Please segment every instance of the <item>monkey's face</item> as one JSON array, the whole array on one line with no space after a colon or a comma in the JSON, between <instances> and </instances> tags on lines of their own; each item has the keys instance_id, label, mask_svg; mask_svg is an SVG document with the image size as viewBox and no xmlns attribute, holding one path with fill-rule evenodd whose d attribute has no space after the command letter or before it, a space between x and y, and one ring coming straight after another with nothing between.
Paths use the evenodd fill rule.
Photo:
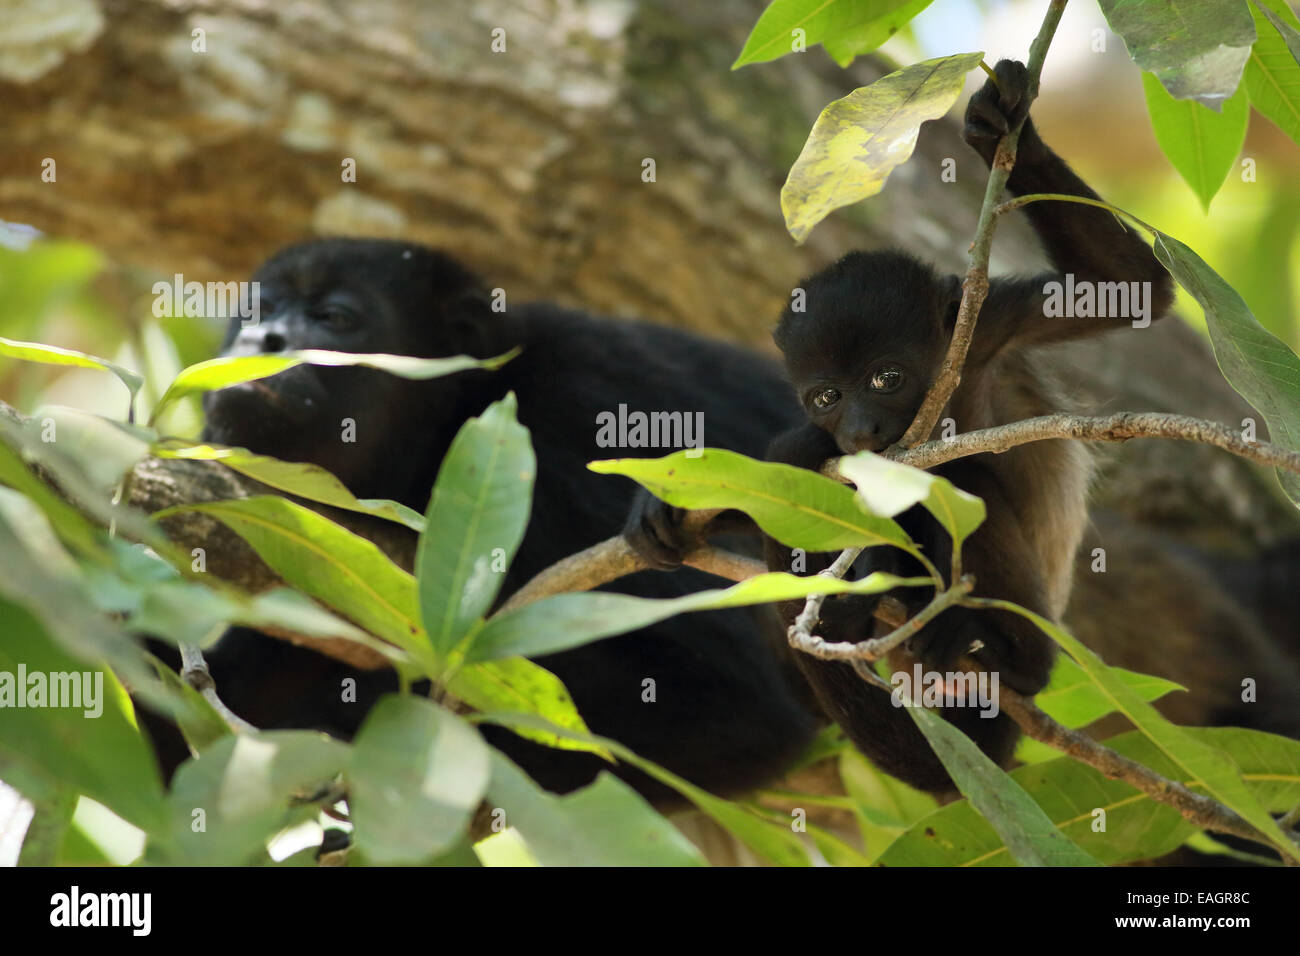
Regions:
<instances>
[{"instance_id":1,"label":"monkey's face","mask_svg":"<svg viewBox=\"0 0 1300 956\"><path fill-rule=\"evenodd\" d=\"M853 252L801 284L807 294L801 308L787 307L775 334L790 376L810 421L832 435L842 452L882 451L900 439L916 414L946 349L960 286L955 277L943 276L905 252Z\"/></svg>"},{"instance_id":2,"label":"monkey's face","mask_svg":"<svg viewBox=\"0 0 1300 956\"><path fill-rule=\"evenodd\" d=\"M310 349L357 353L384 353L433 357L466 351L447 331L455 323L445 315L447 303L432 294L440 277L429 275L431 252L413 247L418 259L408 260L392 244L347 240L332 240L291 247L270 260L253 277L259 284L257 322L233 319L220 354L241 356ZM415 444L438 429L438 411L450 405L457 387L451 380L409 381L376 369L303 365L269 377L211 392L205 397L206 439L289 460L311 462L330 470L359 495L374 492L376 461L387 461L398 471L415 453ZM464 292L453 282L449 291L453 300Z\"/></svg>"},{"instance_id":3,"label":"monkey's face","mask_svg":"<svg viewBox=\"0 0 1300 956\"><path fill-rule=\"evenodd\" d=\"M841 451L846 454L864 450L881 451L898 441L911 423L929 385L928 367L918 367L914 357L895 354L863 362L856 374L836 374L828 369L798 375L792 368L792 378L810 421L832 435Z\"/></svg>"}]
</instances>

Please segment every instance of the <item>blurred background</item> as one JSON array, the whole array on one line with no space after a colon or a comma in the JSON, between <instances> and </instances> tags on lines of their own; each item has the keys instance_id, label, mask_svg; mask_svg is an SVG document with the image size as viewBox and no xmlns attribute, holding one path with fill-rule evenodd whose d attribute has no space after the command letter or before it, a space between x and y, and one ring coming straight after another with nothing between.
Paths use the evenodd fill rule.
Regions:
<instances>
[{"instance_id":1,"label":"blurred background","mask_svg":"<svg viewBox=\"0 0 1300 956\"><path fill-rule=\"evenodd\" d=\"M1041 0L937 0L879 52L841 71L820 48L732 72L729 67L765 4L757 0L499 0L254 3L84 0L5 0L0 32L0 83L5 103L0 171L0 219L8 223L0 256L0 334L88 350L138 368L149 377L145 405L177 367L209 356L221 330L206 319L154 319L149 286L178 272L187 280L237 280L283 243L320 233L406 236L448 248L514 297L556 299L616 315L638 315L768 347L768 331L796 280L848 249L897 243L955 269L961 267L986 173L958 136L959 111L925 127L914 158L894 174L882 195L832 217L799 249L783 231L778 190L814 119L827 102L903 63L973 49L1023 59L1041 18ZM1105 197L1187 242L1240 291L1263 324L1296 345L1295 279L1300 272L1300 150L1265 119L1253 116L1242 157L1256 160L1256 182L1232 172L1208 214L1158 150L1147 120L1138 73L1092 0L1073 0L1053 43L1035 116L1044 135ZM0 397L26 408L39 399L106 412L122 399L106 376L0 361ZM1025 268L1035 252L1023 227L999 235L994 268ZM25 226L58 241L20 254ZM198 427L192 407L169 424L178 433ZM943 158L957 159L957 183L939 181ZM656 182L641 181L645 158L655 159ZM355 160L355 182L342 181L342 164Z\"/></svg>"}]
</instances>

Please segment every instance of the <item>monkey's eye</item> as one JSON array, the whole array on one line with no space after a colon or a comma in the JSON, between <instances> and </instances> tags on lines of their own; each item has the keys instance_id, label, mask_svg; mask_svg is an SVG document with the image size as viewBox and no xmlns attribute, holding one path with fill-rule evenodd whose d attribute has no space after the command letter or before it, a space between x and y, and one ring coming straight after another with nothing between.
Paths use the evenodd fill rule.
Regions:
<instances>
[{"instance_id":1,"label":"monkey's eye","mask_svg":"<svg viewBox=\"0 0 1300 956\"><path fill-rule=\"evenodd\" d=\"M355 314L350 310L342 306L330 304L322 307L315 315L318 320L332 330L339 331L347 331L356 325Z\"/></svg>"},{"instance_id":2,"label":"monkey's eye","mask_svg":"<svg viewBox=\"0 0 1300 956\"><path fill-rule=\"evenodd\" d=\"M870 386L873 391L887 393L895 391L902 385L904 376L902 370L896 367L886 366L876 371L870 381Z\"/></svg>"},{"instance_id":3,"label":"monkey's eye","mask_svg":"<svg viewBox=\"0 0 1300 956\"><path fill-rule=\"evenodd\" d=\"M841 394L838 390L832 387L828 387L820 390L813 395L812 401L814 406L819 409L825 409L829 408L839 401Z\"/></svg>"}]
</instances>

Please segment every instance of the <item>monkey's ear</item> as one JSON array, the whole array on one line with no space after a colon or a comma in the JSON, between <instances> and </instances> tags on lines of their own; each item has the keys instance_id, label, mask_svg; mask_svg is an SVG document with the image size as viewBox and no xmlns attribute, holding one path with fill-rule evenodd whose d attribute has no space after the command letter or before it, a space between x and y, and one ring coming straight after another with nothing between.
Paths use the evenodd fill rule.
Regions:
<instances>
[{"instance_id":1,"label":"monkey's ear","mask_svg":"<svg viewBox=\"0 0 1300 956\"><path fill-rule=\"evenodd\" d=\"M963 291L961 278L955 275L949 275L943 280L945 289L945 300L943 306L943 312L945 325L950 331L955 325Z\"/></svg>"}]
</instances>

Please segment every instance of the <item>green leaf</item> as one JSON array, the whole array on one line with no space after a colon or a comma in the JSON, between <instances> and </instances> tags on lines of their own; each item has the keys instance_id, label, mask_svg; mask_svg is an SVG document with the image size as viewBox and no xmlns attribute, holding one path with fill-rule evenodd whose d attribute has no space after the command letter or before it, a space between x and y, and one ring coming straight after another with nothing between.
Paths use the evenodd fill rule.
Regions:
<instances>
[{"instance_id":1,"label":"green leaf","mask_svg":"<svg viewBox=\"0 0 1300 956\"><path fill-rule=\"evenodd\" d=\"M693 866L705 863L698 850L673 826L629 786L609 773L602 772L592 784L560 798L545 792L501 752L491 751L491 777L486 798L489 805L504 811L504 825L515 827L523 836L529 851L544 866Z\"/></svg>"},{"instance_id":2,"label":"green leaf","mask_svg":"<svg viewBox=\"0 0 1300 956\"><path fill-rule=\"evenodd\" d=\"M56 645L38 620L25 609L0 597L0 701L4 701L0 729L0 748L21 767L61 788L69 787L98 801L125 820L146 831L159 828L164 820L162 783L151 752L121 706L116 679L104 666L86 666ZM70 705L51 707L54 692L70 694L75 687L79 693L68 698ZM44 706L33 706L31 693L42 688ZM19 694L27 706L18 706Z\"/></svg>"},{"instance_id":3,"label":"green leaf","mask_svg":"<svg viewBox=\"0 0 1300 956\"><path fill-rule=\"evenodd\" d=\"M892 170L912 156L921 123L944 116L961 94L966 74L980 62L983 53L977 52L930 59L894 72L832 103L821 112L781 191L781 205L788 230L797 243L802 243L814 227L832 211L879 193Z\"/></svg>"},{"instance_id":4,"label":"green leaf","mask_svg":"<svg viewBox=\"0 0 1300 956\"><path fill-rule=\"evenodd\" d=\"M1251 51L1245 74L1245 81L1252 106L1273 123L1296 143L1300 145L1300 64L1294 40L1283 28L1300 29L1300 21L1283 0L1257 0L1249 6L1259 35ZM1260 10L1260 5L1274 15L1267 18Z\"/></svg>"},{"instance_id":5,"label":"green leaf","mask_svg":"<svg viewBox=\"0 0 1300 956\"><path fill-rule=\"evenodd\" d=\"M298 504L273 496L256 496L251 498L177 506L154 513L157 520L179 511L199 511L220 520L251 545L263 561L285 581L343 615L362 628L408 651L423 667L434 667L420 624L415 579L391 561L376 545Z\"/></svg>"},{"instance_id":6,"label":"green leaf","mask_svg":"<svg viewBox=\"0 0 1300 956\"><path fill-rule=\"evenodd\" d=\"M403 524L417 532L423 531L425 524L424 516L399 502L386 499L358 499L329 471L315 464L283 461L273 457L257 455L243 448L169 440L153 445L152 454L161 458L219 461L229 468L285 493L351 511L373 515Z\"/></svg>"},{"instance_id":7,"label":"green leaf","mask_svg":"<svg viewBox=\"0 0 1300 956\"><path fill-rule=\"evenodd\" d=\"M166 536L141 513L113 503L84 471L83 466L56 443L41 442L38 435L6 416L0 416L0 481L19 491L39 505L63 540L80 554L98 560L105 560L107 535L99 528L115 525L118 533L160 549L166 548ZM68 500L78 502L74 508L46 483L50 478ZM33 464L39 465L44 478L37 478L32 469ZM101 527L90 524L84 515L91 515Z\"/></svg>"},{"instance_id":8,"label":"green leaf","mask_svg":"<svg viewBox=\"0 0 1300 956\"><path fill-rule=\"evenodd\" d=\"M207 747L200 759L187 760L176 773L169 798L171 829L150 844L146 856L152 861L173 865L233 866L247 864L263 856L265 844L283 828L317 815L311 804L299 804L299 797L322 791L347 765L350 747L323 734L309 731L269 731L251 735L230 735Z\"/></svg>"},{"instance_id":9,"label":"green leaf","mask_svg":"<svg viewBox=\"0 0 1300 956\"><path fill-rule=\"evenodd\" d=\"M493 617L478 634L468 653L473 661L517 656L538 656L586 644L594 640L635 630L686 612L771 603L818 594L877 594L908 585L934 585L929 578L904 579L877 571L860 580L850 582L820 575L798 576L782 572L760 574L726 589L702 591L672 599L651 599L605 592L560 593Z\"/></svg>"},{"instance_id":10,"label":"green leaf","mask_svg":"<svg viewBox=\"0 0 1300 956\"><path fill-rule=\"evenodd\" d=\"M1085 671L1063 654L1055 662L1048 685L1034 697L1035 704L1057 722L1071 728L1083 727L1114 711L1114 703L1089 677ZM1135 672L1112 666L1109 670L1145 701L1154 701L1173 691L1186 691L1185 687L1164 678Z\"/></svg>"},{"instance_id":11,"label":"green leaf","mask_svg":"<svg viewBox=\"0 0 1300 956\"><path fill-rule=\"evenodd\" d=\"M1204 311L1215 356L1226 379L1265 419L1273 442L1294 451L1300 450L1300 361L1287 345L1260 325L1241 296L1194 252L1179 241L1157 231L1153 248L1158 259L1197 301ZM1300 475L1278 468L1278 479L1292 501L1300 505Z\"/></svg>"},{"instance_id":12,"label":"green leaf","mask_svg":"<svg viewBox=\"0 0 1300 956\"><path fill-rule=\"evenodd\" d=\"M32 614L61 649L78 660L101 668L106 662L144 701L159 702L162 695L161 687L138 644L117 625L102 614L89 593L89 584L76 561L64 550L45 516L21 495L9 489L0 489L0 594Z\"/></svg>"},{"instance_id":13,"label":"green leaf","mask_svg":"<svg viewBox=\"0 0 1300 956\"><path fill-rule=\"evenodd\" d=\"M302 364L329 366L362 366L381 370L409 379L429 379L471 369L496 369L518 354L516 350L501 356L482 360L463 355L444 358L426 358L380 353L349 353L320 350L301 350L288 352L247 356L222 356L184 368L168 387L153 410L151 421L156 420L163 409L185 396L265 378Z\"/></svg>"},{"instance_id":14,"label":"green leaf","mask_svg":"<svg viewBox=\"0 0 1300 956\"><path fill-rule=\"evenodd\" d=\"M1010 773L1061 831L1085 851L1108 866L1158 857L1173 851L1197 831L1174 808L1155 802L1125 782L1108 779L1092 768L1066 756L1014 770ZM990 866L1015 864L1003 841L967 800L948 804L923 819L890 846L879 862L888 866ZM1300 743L1280 736L1235 728L1182 728L1202 745L1232 753L1253 795L1270 810L1277 813L1300 801ZM1205 792L1140 732L1131 732L1105 741L1106 746L1163 775ZM1095 829L1100 819L1096 811L1105 812L1105 829Z\"/></svg>"},{"instance_id":15,"label":"green leaf","mask_svg":"<svg viewBox=\"0 0 1300 956\"><path fill-rule=\"evenodd\" d=\"M841 867L865 867L871 865L871 860L847 841L823 828L805 820L800 821L808 837L830 866ZM789 826L795 818L793 813L761 805L751 801L744 804L747 809L780 826ZM792 795L784 798L788 801L796 801L802 796L806 803L813 803L817 796L808 794L804 795ZM792 810L800 810L802 806L796 806Z\"/></svg>"},{"instance_id":16,"label":"green leaf","mask_svg":"<svg viewBox=\"0 0 1300 956\"><path fill-rule=\"evenodd\" d=\"M954 548L959 549L964 541L985 519L986 511L982 500L957 488L940 476L886 459L868 451L840 458L839 472L856 485L858 498L870 513L891 518L919 502L953 537Z\"/></svg>"},{"instance_id":17,"label":"green leaf","mask_svg":"<svg viewBox=\"0 0 1300 956\"><path fill-rule=\"evenodd\" d=\"M1221 112L1215 113L1193 99L1175 100L1152 74L1143 72L1142 81L1151 122L1157 141L1167 157L1200 200L1204 210L1208 212L1210 202L1222 185L1233 166L1244 142L1250 112L1244 85L1223 104Z\"/></svg>"},{"instance_id":18,"label":"green leaf","mask_svg":"<svg viewBox=\"0 0 1300 956\"><path fill-rule=\"evenodd\" d=\"M873 862L903 833L938 807L934 796L915 789L879 770L854 748L845 748L839 759L840 777L854 805L853 810L868 858Z\"/></svg>"},{"instance_id":19,"label":"green leaf","mask_svg":"<svg viewBox=\"0 0 1300 956\"><path fill-rule=\"evenodd\" d=\"M1179 769L1178 777L1199 782L1210 796L1234 810L1286 852L1300 860L1300 852L1287 839L1277 824L1243 782L1240 769L1226 753L1207 745L1186 730L1173 724L1161 715L1094 653L1061 627L1035 613L1006 601L986 600L985 605L1017 613L1034 623L1067 651L1112 702L1114 708L1123 714L1159 748Z\"/></svg>"},{"instance_id":20,"label":"green leaf","mask_svg":"<svg viewBox=\"0 0 1300 956\"><path fill-rule=\"evenodd\" d=\"M600 745L655 779L679 792L699 809L763 858L778 865L793 866L808 866L810 861L801 841L788 825L774 824L750 809L712 795L637 754L615 741L590 735L580 735L588 742ZM578 737L573 731L550 725L539 719L525 714L476 714L476 720L500 724L520 733L525 729L548 730L561 736Z\"/></svg>"},{"instance_id":21,"label":"green leaf","mask_svg":"<svg viewBox=\"0 0 1300 956\"><path fill-rule=\"evenodd\" d=\"M794 30L803 30L803 43L809 46L821 43L840 52L836 58L841 66L848 65L840 58L851 48L850 61L853 55L871 52L933 0L773 0L757 21L738 58L732 66L733 70L748 64L773 60L794 51Z\"/></svg>"},{"instance_id":22,"label":"green leaf","mask_svg":"<svg viewBox=\"0 0 1300 956\"><path fill-rule=\"evenodd\" d=\"M487 746L477 732L456 716L428 700L410 695L385 695L369 713L356 738L347 773L349 799L357 846L373 864L389 865L417 863L452 847L468 830L470 819L488 785L490 764Z\"/></svg>"},{"instance_id":23,"label":"green leaf","mask_svg":"<svg viewBox=\"0 0 1300 956\"><path fill-rule=\"evenodd\" d=\"M415 564L422 618L435 653L443 657L480 623L492 605L527 527L536 462L527 429L517 423L515 394L490 405L480 418L470 418L458 432L441 464L426 516L426 530L420 539Z\"/></svg>"},{"instance_id":24,"label":"green leaf","mask_svg":"<svg viewBox=\"0 0 1300 956\"><path fill-rule=\"evenodd\" d=\"M72 828L72 819L80 797L73 787L51 787L48 797L42 798L28 798L33 805L33 815L22 838L21 849L17 862L18 867L38 866L48 867L57 865L63 855L62 848Z\"/></svg>"},{"instance_id":25,"label":"green leaf","mask_svg":"<svg viewBox=\"0 0 1300 956\"><path fill-rule=\"evenodd\" d=\"M841 68L849 66L855 57L871 53L891 38L931 4L934 0L886 0L872 5L882 11L874 19L823 38L821 42L827 52Z\"/></svg>"},{"instance_id":26,"label":"green leaf","mask_svg":"<svg viewBox=\"0 0 1300 956\"><path fill-rule=\"evenodd\" d=\"M32 511L40 513L63 541L83 554L103 551L104 546L100 532L79 511L63 500L33 474L21 455L6 443L0 443L0 484L7 486L6 490L20 496L28 502ZM0 433L3 433L4 423L0 421Z\"/></svg>"},{"instance_id":27,"label":"green leaf","mask_svg":"<svg viewBox=\"0 0 1300 956\"><path fill-rule=\"evenodd\" d=\"M588 735L589 731L566 688L558 677L537 663L520 657L471 664L454 672L447 680L447 689L454 696L476 710L521 712L540 716L550 723L580 735ZM563 737L544 729L525 728L516 732L530 739L550 747L591 752L612 760L605 748L585 742L581 737Z\"/></svg>"},{"instance_id":28,"label":"green leaf","mask_svg":"<svg viewBox=\"0 0 1300 956\"><path fill-rule=\"evenodd\" d=\"M907 706L907 710L929 742L958 788L1000 836L1015 860L1024 865L1041 866L1083 866L1098 865L1097 861L1075 844L1059 830L1025 790L1003 771L966 736L936 713L923 707Z\"/></svg>"},{"instance_id":29,"label":"green leaf","mask_svg":"<svg viewBox=\"0 0 1300 956\"><path fill-rule=\"evenodd\" d=\"M706 448L693 457L682 451L657 459L623 459L591 462L588 467L599 474L625 474L668 503L678 507L695 509L732 508L747 512L766 533L789 546L815 551L831 551L853 546L889 544L914 552L915 544L894 521L869 515L859 506L851 489L814 472L778 463L760 462L729 450Z\"/></svg>"},{"instance_id":30,"label":"green leaf","mask_svg":"<svg viewBox=\"0 0 1300 956\"><path fill-rule=\"evenodd\" d=\"M149 453L152 436L147 430L112 421L101 416L64 406L42 406L23 424L32 443L39 442L56 446L77 465L96 488L104 492L115 488L129 470Z\"/></svg>"},{"instance_id":31,"label":"green leaf","mask_svg":"<svg viewBox=\"0 0 1300 956\"><path fill-rule=\"evenodd\" d=\"M104 359L76 351L38 343L18 341L0 337L0 355L45 364L106 370L112 372L128 388L129 396L128 411L133 404L136 395L143 384L143 378L133 371Z\"/></svg>"},{"instance_id":32,"label":"green leaf","mask_svg":"<svg viewBox=\"0 0 1300 956\"><path fill-rule=\"evenodd\" d=\"M1275 6L1267 0L1253 0L1252 14L1257 10L1263 16L1282 38L1295 61L1300 65L1300 22L1292 11L1279 4Z\"/></svg>"},{"instance_id":33,"label":"green leaf","mask_svg":"<svg viewBox=\"0 0 1300 956\"><path fill-rule=\"evenodd\" d=\"M1236 91L1257 33L1246 3L1240 0L1207 4L1201 0L1163 0L1155 4L1147 0L1098 0L1112 30L1123 39L1131 57L1141 68L1154 74L1175 99L1194 99L1216 111Z\"/></svg>"}]
</instances>

